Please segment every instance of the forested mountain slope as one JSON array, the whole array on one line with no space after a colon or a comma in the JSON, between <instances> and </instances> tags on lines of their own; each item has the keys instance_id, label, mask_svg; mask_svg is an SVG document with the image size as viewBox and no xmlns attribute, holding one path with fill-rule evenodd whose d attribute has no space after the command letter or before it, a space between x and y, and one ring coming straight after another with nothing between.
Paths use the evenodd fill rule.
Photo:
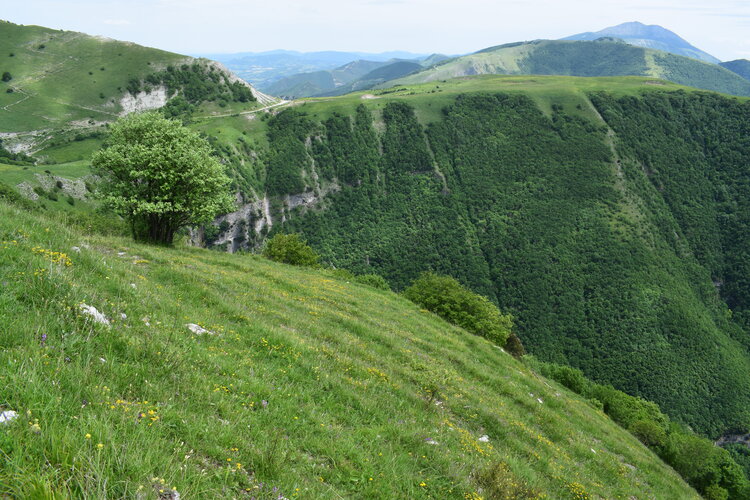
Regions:
<instances>
[{"instance_id":1,"label":"forested mountain slope","mask_svg":"<svg viewBox=\"0 0 750 500\"><path fill-rule=\"evenodd\" d=\"M321 100L283 111L266 123L269 145L261 188L269 196L224 219L221 234L211 236L214 244L236 248L257 244L268 231L300 231L330 263L362 272L378 272L399 289L426 268L453 275L515 315L520 334L532 354L581 367L589 376L656 401L674 417L713 437L732 429L747 429L750 400L747 309L747 166L748 102L705 93L660 91L666 84L645 80L524 79L520 77L470 79L384 91L381 95Z\"/></svg>"}]
</instances>

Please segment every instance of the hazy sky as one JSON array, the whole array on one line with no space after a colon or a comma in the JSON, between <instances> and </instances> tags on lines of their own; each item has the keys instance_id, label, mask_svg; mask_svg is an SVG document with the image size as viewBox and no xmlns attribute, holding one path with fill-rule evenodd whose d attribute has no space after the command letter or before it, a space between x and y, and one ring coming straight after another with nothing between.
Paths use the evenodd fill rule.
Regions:
<instances>
[{"instance_id":1,"label":"hazy sky","mask_svg":"<svg viewBox=\"0 0 750 500\"><path fill-rule=\"evenodd\" d=\"M463 53L502 43L540 38L557 38L585 31L594 31L627 21L661 25L675 32L699 48L723 60L750 58L750 0L387 0L12 0L1 0L4 5L0 17L19 24L34 24L107 36L181 53L260 51L283 48L303 51L330 50L379 52L391 50L404 50L423 53L440 52L450 54Z\"/></svg>"}]
</instances>

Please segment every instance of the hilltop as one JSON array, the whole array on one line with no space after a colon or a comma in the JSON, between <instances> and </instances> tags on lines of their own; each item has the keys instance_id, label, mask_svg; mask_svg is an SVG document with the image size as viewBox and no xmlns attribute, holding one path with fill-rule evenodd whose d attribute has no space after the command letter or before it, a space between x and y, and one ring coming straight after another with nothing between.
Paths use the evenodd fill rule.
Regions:
<instances>
[{"instance_id":1,"label":"hilltop","mask_svg":"<svg viewBox=\"0 0 750 500\"><path fill-rule=\"evenodd\" d=\"M715 64L719 63L719 59L697 48L673 32L658 25L648 25L638 22L627 22L595 32L589 32L578 34L563 38L562 40L581 41L593 41L605 37L613 37L622 40L631 45L663 51L678 55L692 58Z\"/></svg>"},{"instance_id":2,"label":"hilltop","mask_svg":"<svg viewBox=\"0 0 750 500\"><path fill-rule=\"evenodd\" d=\"M205 497L308 498L352 497L383 498L480 498L484 495L547 498L698 498L695 492L630 434L621 429L586 400L545 379L488 342L450 325L392 293L352 283L334 271L297 269L248 255L230 255L193 248L168 249L139 245L125 239L84 234L69 223L20 210L0 201L1 295L0 380L6 389L0 408L23 416L0 426L0 494L15 497L85 496L151 498ZM92 306L101 317L86 313Z\"/></svg>"},{"instance_id":3,"label":"hilltop","mask_svg":"<svg viewBox=\"0 0 750 500\"><path fill-rule=\"evenodd\" d=\"M718 65L654 49L634 46L612 38L602 38L595 41L568 41L540 40L507 44L484 49L472 54L452 59L420 72L388 83L388 85L423 83L476 74L537 75L602 76L648 76L674 82L683 85L741 96L750 96L750 83L740 76Z\"/></svg>"},{"instance_id":4,"label":"hilltop","mask_svg":"<svg viewBox=\"0 0 750 500\"><path fill-rule=\"evenodd\" d=\"M9 74L9 79L0 83L0 134L6 149L34 153L57 145L68 140L94 138L101 133L103 125L116 119L124 113L163 107L174 97L180 96L174 108L198 107L202 113L217 113L237 108L250 109L277 101L260 93L216 63L123 42L91 36L81 33L0 22L0 72Z\"/></svg>"}]
</instances>

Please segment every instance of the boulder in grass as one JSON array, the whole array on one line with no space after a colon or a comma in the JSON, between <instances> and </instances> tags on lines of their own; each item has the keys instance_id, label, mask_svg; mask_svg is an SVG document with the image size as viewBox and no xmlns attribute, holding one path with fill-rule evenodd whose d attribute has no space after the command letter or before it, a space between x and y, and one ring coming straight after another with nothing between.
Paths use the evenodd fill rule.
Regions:
<instances>
[{"instance_id":1,"label":"boulder in grass","mask_svg":"<svg viewBox=\"0 0 750 500\"><path fill-rule=\"evenodd\" d=\"M192 332L198 335L208 334L209 335L214 335L214 332L212 332L204 328L199 325L192 323L186 324L186 326L191 332Z\"/></svg>"},{"instance_id":2,"label":"boulder in grass","mask_svg":"<svg viewBox=\"0 0 750 500\"><path fill-rule=\"evenodd\" d=\"M8 410L0 412L0 425L9 423L16 419L18 417L18 413L12 410Z\"/></svg>"},{"instance_id":3,"label":"boulder in grass","mask_svg":"<svg viewBox=\"0 0 750 500\"><path fill-rule=\"evenodd\" d=\"M81 304L80 309L83 314L88 316L92 318L95 322L109 326L110 322L105 315L98 311L95 307L85 304Z\"/></svg>"}]
</instances>

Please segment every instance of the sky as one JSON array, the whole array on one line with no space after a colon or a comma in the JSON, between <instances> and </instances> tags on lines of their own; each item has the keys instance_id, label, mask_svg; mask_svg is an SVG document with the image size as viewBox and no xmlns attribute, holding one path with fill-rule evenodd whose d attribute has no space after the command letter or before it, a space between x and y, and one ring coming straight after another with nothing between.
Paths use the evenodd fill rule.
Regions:
<instances>
[{"instance_id":1,"label":"sky","mask_svg":"<svg viewBox=\"0 0 750 500\"><path fill-rule=\"evenodd\" d=\"M403 50L418 53L460 54L503 43L544 38L554 39L586 31L592 31L629 21L658 24L675 32L699 48L723 60L750 58L750 0L371 0L24 0L20 1L0 0L7 7L0 10L0 18L19 24L32 24L100 35L185 54L252 52L280 49L306 51L331 50L373 52Z\"/></svg>"}]
</instances>

